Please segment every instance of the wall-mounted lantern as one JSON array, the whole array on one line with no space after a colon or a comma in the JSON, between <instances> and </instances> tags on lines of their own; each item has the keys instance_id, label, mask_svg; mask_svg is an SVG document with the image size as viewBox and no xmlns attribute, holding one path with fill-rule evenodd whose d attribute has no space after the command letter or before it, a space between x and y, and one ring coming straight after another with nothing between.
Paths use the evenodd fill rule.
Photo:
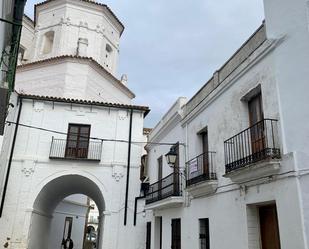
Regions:
<instances>
[{"instance_id":1,"label":"wall-mounted lantern","mask_svg":"<svg viewBox=\"0 0 309 249\"><path fill-rule=\"evenodd\" d=\"M170 149L170 151L165 155L167 162L168 163L170 167L174 167L176 163L177 157L178 155L176 151L176 146L172 146Z\"/></svg>"}]
</instances>

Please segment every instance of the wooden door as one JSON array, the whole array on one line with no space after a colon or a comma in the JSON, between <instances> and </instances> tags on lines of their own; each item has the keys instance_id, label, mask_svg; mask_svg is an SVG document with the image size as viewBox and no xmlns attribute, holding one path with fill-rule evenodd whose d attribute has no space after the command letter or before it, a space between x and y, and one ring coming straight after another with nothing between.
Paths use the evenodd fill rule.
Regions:
<instances>
[{"instance_id":1,"label":"wooden door","mask_svg":"<svg viewBox=\"0 0 309 249\"><path fill-rule=\"evenodd\" d=\"M151 222L147 222L146 229L146 249L150 249L151 247Z\"/></svg>"},{"instance_id":2,"label":"wooden door","mask_svg":"<svg viewBox=\"0 0 309 249\"><path fill-rule=\"evenodd\" d=\"M260 226L260 231L261 237L262 249L280 249L280 240L277 215L276 206L277 205L271 205L267 206L261 207L259 208Z\"/></svg>"},{"instance_id":3,"label":"wooden door","mask_svg":"<svg viewBox=\"0 0 309 249\"><path fill-rule=\"evenodd\" d=\"M254 154L263 151L265 147L265 142L264 127L263 118L264 120L262 105L262 98L261 94L259 94L254 97L248 102L249 112L250 129L251 139L252 154Z\"/></svg>"},{"instance_id":4,"label":"wooden door","mask_svg":"<svg viewBox=\"0 0 309 249\"><path fill-rule=\"evenodd\" d=\"M181 249L181 219L173 219L172 222L172 235L171 248L174 249Z\"/></svg>"},{"instance_id":5,"label":"wooden door","mask_svg":"<svg viewBox=\"0 0 309 249\"><path fill-rule=\"evenodd\" d=\"M160 249L162 249L162 237L163 239L162 235L163 227L162 217L160 217L159 220L159 226L160 232L159 237L160 235L160 242L159 240L160 245Z\"/></svg>"},{"instance_id":6,"label":"wooden door","mask_svg":"<svg viewBox=\"0 0 309 249\"><path fill-rule=\"evenodd\" d=\"M208 141L208 131L206 131L201 134L202 138L203 157L203 174L209 176L209 155L208 150L209 152Z\"/></svg>"},{"instance_id":7,"label":"wooden door","mask_svg":"<svg viewBox=\"0 0 309 249\"><path fill-rule=\"evenodd\" d=\"M66 150L65 156L67 157L74 158L87 158L88 156L88 152L90 133L90 125L69 124L67 139Z\"/></svg>"}]
</instances>

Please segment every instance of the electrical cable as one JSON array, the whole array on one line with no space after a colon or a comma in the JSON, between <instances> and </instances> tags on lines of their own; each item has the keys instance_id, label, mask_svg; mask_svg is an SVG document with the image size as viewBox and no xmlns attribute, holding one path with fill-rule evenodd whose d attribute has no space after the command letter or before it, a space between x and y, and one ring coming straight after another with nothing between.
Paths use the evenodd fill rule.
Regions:
<instances>
[{"instance_id":1,"label":"electrical cable","mask_svg":"<svg viewBox=\"0 0 309 249\"><path fill-rule=\"evenodd\" d=\"M18 125L22 127L33 129L35 129L46 132L53 133L61 135L70 135L72 136L77 135L79 134L75 133L61 132L56 130L44 128L36 126L28 125L20 123ZM116 139L109 139L105 138L91 137L79 135L80 139L81 138L84 138L101 141L104 142L114 142L129 143L129 141L128 140ZM137 141L133 141L130 143L135 144L143 144L148 145L146 144L157 145L161 145L172 146L176 144L177 143L159 143L155 142ZM17 125L17 123L15 122L10 121L6 121L6 124L11 125ZM179 143L179 144L184 146L186 144L182 143Z\"/></svg>"}]
</instances>

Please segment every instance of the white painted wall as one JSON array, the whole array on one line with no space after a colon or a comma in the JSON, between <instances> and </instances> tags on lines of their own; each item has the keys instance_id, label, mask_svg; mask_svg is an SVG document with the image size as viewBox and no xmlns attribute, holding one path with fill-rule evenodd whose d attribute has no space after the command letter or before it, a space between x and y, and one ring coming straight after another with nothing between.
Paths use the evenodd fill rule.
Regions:
<instances>
[{"instance_id":1,"label":"white painted wall","mask_svg":"<svg viewBox=\"0 0 309 249\"><path fill-rule=\"evenodd\" d=\"M181 121L183 112L182 109L186 102L186 98L181 97L177 100L167 113L158 124L152 131L149 135L149 142L158 143L167 143L171 144L179 142L179 143L183 143L184 139L183 132L180 121ZM169 166L166 161L165 154L168 153L172 145L158 145L149 143L146 147L148 154L148 171L150 179L150 183L158 182L158 160L162 155L163 159L163 177L169 175L174 171ZM180 166L183 167L185 160L184 146L180 145L179 147L180 151Z\"/></svg>"},{"instance_id":2,"label":"white painted wall","mask_svg":"<svg viewBox=\"0 0 309 249\"><path fill-rule=\"evenodd\" d=\"M36 65L21 67L17 68L16 83L16 91L21 92L46 96L53 96L80 99L91 100L103 102L130 104L132 97L131 93L116 80L111 78L107 73L100 69L92 62L81 60L74 58L69 58L65 59L59 59L52 62Z\"/></svg>"},{"instance_id":3,"label":"white painted wall","mask_svg":"<svg viewBox=\"0 0 309 249\"><path fill-rule=\"evenodd\" d=\"M49 159L49 154L52 136L65 139L65 136L20 127L17 138L7 198L5 204L3 219L0 219L0 229L1 243L5 241L7 237L11 238L12 249L16 243L26 246L30 223L32 228L32 232L48 236L49 232L48 217L46 213L55 203L58 197L58 193L72 191L72 189L66 190L58 183L58 188L53 188L52 192L48 192L40 197L41 201L46 199L48 205L42 202L45 206L35 206L34 212L28 211L34 209L34 202L41 188L45 186L53 179L65 175L77 174L88 178L95 182L102 193L105 203L103 216L102 237L103 243L100 248L141 248L145 245L143 240L134 240L129 246L127 242L132 236L139 239L144 232L142 221L133 229L134 198L139 195L139 170L143 144L136 144L132 145L129 197L128 224L125 228L123 225L125 192L128 143L104 142L101 162L97 163L82 161L58 161ZM76 123L91 124L91 136L112 139L128 140L129 120L128 111L101 107L73 105L72 110L70 104L60 104L48 102L24 100L23 108L20 123L66 132L68 123ZM134 111L132 141L143 141L143 113ZM44 248L39 236L37 241L31 241L31 249ZM96 201L97 197L90 196L93 191L88 189L90 193L82 193L88 195ZM117 239L120 233L123 240ZM78 188L74 191L86 191ZM31 221L31 215L35 218Z\"/></svg>"},{"instance_id":4,"label":"white painted wall","mask_svg":"<svg viewBox=\"0 0 309 249\"><path fill-rule=\"evenodd\" d=\"M9 159L12 144L12 140L14 135L15 130L15 126L14 125L10 125L10 126L6 125L4 133L4 134L5 135L0 137L0 197L2 198L4 183L6 175ZM18 94L14 93L11 96L11 100L10 102L14 105L13 109L10 105L8 112L7 120L9 121L16 122L19 106L17 103L17 95Z\"/></svg>"},{"instance_id":5,"label":"white painted wall","mask_svg":"<svg viewBox=\"0 0 309 249\"><path fill-rule=\"evenodd\" d=\"M0 220L0 244L8 242L10 248L48 249L48 240L52 248L58 247L59 228L63 225L63 203L59 204L63 198L73 194L84 194L93 199L98 205L101 218L101 228L100 249L119 248L137 249L145 247L143 239L134 240L128 246L127 241L133 238L144 238L143 213L139 209L138 226L133 228L134 197L140 194L139 170L144 143L132 144L127 226L123 226L128 150L128 143L104 141L100 162L53 160L49 159L52 137L66 139L66 136L20 126L18 132L3 214ZM36 24L34 31L30 21L25 19L21 43L26 49L26 59L30 62L63 55L76 55L78 38L88 39L88 45L80 55L91 57L115 76L117 66L119 42L121 29L120 25L106 8L86 1L68 0L55 0L36 7ZM96 64L82 59L73 58L28 65L25 61L18 69L16 80L16 90L32 94L126 104L130 104L134 94ZM20 123L58 131L67 132L69 123L91 124L91 136L117 140L128 140L130 110L42 101L23 100L23 106ZM0 161L1 193L7 165L14 125L6 129ZM144 142L143 129L144 111L133 111L132 141ZM51 53L42 55L43 35L49 31L56 31ZM106 57L106 43L111 44L112 52ZM12 113L12 120L16 119L16 102ZM79 230L75 236L83 237L83 231ZM82 243L77 242L75 249Z\"/></svg>"},{"instance_id":6,"label":"white painted wall","mask_svg":"<svg viewBox=\"0 0 309 249\"><path fill-rule=\"evenodd\" d=\"M251 207L272 201L276 202L278 214L281 249L297 248L308 249L309 218L308 185L308 137L309 131L306 125L309 114L306 108L308 102L306 93L309 87L307 83L308 75L307 67L309 60L308 12L309 8L307 2L303 0L292 1L265 1L266 25L268 38L277 40L270 50L265 44L252 54L249 59L236 70L212 92L205 98L195 97L194 102L200 104L191 112L186 114L186 105L181 120L171 128L166 125L172 118L169 112L166 116L170 119L160 121L156 129L150 134L150 142L173 142L181 139L187 145L185 153L179 157L189 160L197 156L202 152L201 141L196 133L208 126L209 150L216 152L215 163L218 179L218 188L214 194L198 198L188 197L189 192L185 191L184 198L184 205L180 207L151 211L147 211L147 220L152 222L152 239L156 237L159 231L155 229L155 217L163 216L163 243L162 248L169 248L171 244L171 218L182 218L182 248L198 248L199 244L198 218L210 218L210 238L211 248L217 249L228 248L243 249L247 248L254 249L261 248L256 227L251 225L255 217ZM260 83L263 101L264 117L279 119L279 138L282 155L281 166L277 178L249 186L244 192L237 184L233 184L229 178L223 177L225 173L224 148L223 144L226 139L249 127L247 102L240 100ZM162 146L152 147L149 151L149 168L150 182L155 182L157 178L157 156L166 154L170 148ZM164 172L165 176L170 172L167 168ZM152 240L152 249L157 248Z\"/></svg>"},{"instance_id":7,"label":"white painted wall","mask_svg":"<svg viewBox=\"0 0 309 249\"><path fill-rule=\"evenodd\" d=\"M308 104L308 99L305 92L308 92L309 88L307 80L309 75L307 67L309 60L309 38L308 34L309 20L309 8L308 1L302 0L298 0L291 2L287 1L281 5L281 1L273 0L271 1L264 1L266 22L268 23L267 31L269 38L277 38L281 37L285 40L279 48L274 52L276 63L274 69L277 79L277 89L280 100L280 113L283 125L282 129L284 133L283 140L283 148L286 153L290 152L294 152L296 169L298 169L302 172L307 172L309 168L308 162L309 156L308 148L309 144L308 139L309 129L307 125L309 119ZM305 176L299 179L300 194L301 204L303 208L303 216L305 227L303 233L307 236L306 241L309 246L309 208L308 176ZM284 15L284 20L281 19L282 15Z\"/></svg>"}]
</instances>

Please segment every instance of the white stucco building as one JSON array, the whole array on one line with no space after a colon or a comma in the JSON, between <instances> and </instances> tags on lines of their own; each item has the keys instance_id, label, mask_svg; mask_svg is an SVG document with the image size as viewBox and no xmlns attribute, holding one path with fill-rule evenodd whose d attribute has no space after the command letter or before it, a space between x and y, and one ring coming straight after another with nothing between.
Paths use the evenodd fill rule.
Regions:
<instances>
[{"instance_id":1,"label":"white stucco building","mask_svg":"<svg viewBox=\"0 0 309 249\"><path fill-rule=\"evenodd\" d=\"M49 0L35 6L34 22L25 16L16 79L16 92L11 99L11 104L0 156L0 190L1 195L0 224L0 244L7 248L52 249L61 247L61 240L70 234L74 242L74 248L82 249L88 204L80 201L87 195L97 204L99 217L97 248L107 249L126 248L144 248L145 229L142 215L138 216L139 222L137 226L133 227L134 205L135 197L140 195L140 159L143 153L145 137L143 133L144 118L149 112L148 107L132 105L134 94L128 87L125 75L120 81L116 77L120 37L125 28L108 6L85 0Z\"/></svg>"},{"instance_id":2,"label":"white stucco building","mask_svg":"<svg viewBox=\"0 0 309 249\"><path fill-rule=\"evenodd\" d=\"M309 44L308 25L308 2L303 0L290 1L264 0L266 21L223 66L215 72L212 78L188 101L180 97L149 135L148 154L148 175L151 185L146 198L147 236L147 248L157 249L161 248L240 249L292 249L308 249L309 239L308 156L309 158L308 142L309 130L307 125L308 113ZM174 143L178 159L172 169L168 166L165 157L169 150Z\"/></svg>"}]
</instances>

